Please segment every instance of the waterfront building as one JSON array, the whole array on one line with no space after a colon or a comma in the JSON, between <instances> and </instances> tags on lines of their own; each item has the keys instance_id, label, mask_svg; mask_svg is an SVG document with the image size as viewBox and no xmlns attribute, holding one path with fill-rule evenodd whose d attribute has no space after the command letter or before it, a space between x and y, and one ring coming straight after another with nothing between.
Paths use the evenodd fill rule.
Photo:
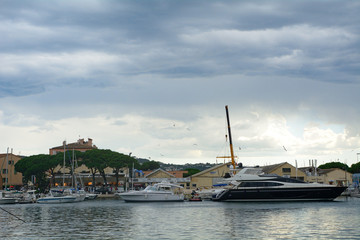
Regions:
<instances>
[{"instance_id":1,"label":"waterfront building","mask_svg":"<svg viewBox=\"0 0 360 240\"><path fill-rule=\"evenodd\" d=\"M93 140L90 138L88 138L88 141L86 141L82 138L83 139L79 139L77 142L66 144L65 140L63 143L63 145L55 147L49 149L49 154L51 155L55 155L60 152L64 152L64 146L65 144L65 149L66 151L71 150L83 152L94 149L97 149L96 145L93 145Z\"/></svg>"},{"instance_id":2,"label":"waterfront building","mask_svg":"<svg viewBox=\"0 0 360 240\"><path fill-rule=\"evenodd\" d=\"M178 184L184 187L189 183L190 183L190 178L185 178L184 179L183 174L188 172L186 171L172 171L168 172L160 168L152 171L143 171L140 175L138 171L135 175L135 178L131 179L130 180L135 188L140 188L155 183L159 183L165 181Z\"/></svg>"},{"instance_id":3,"label":"waterfront building","mask_svg":"<svg viewBox=\"0 0 360 240\"><path fill-rule=\"evenodd\" d=\"M173 170L169 171L161 169L158 169L154 170L142 171L144 176L150 177L153 176L157 175L158 176L165 177L166 179L166 175L170 175L170 177L174 178L183 178L184 174L188 173L188 171L180 170ZM165 176L163 175L164 173L165 175Z\"/></svg>"},{"instance_id":4,"label":"waterfront building","mask_svg":"<svg viewBox=\"0 0 360 240\"><path fill-rule=\"evenodd\" d=\"M279 176L284 177L295 179L299 179L300 180L305 181L306 177L306 175L304 172L290 164L286 162L282 162L282 163L264 166L261 166L262 170L265 174L275 174Z\"/></svg>"},{"instance_id":5,"label":"waterfront building","mask_svg":"<svg viewBox=\"0 0 360 240\"><path fill-rule=\"evenodd\" d=\"M312 167L308 167L300 168L301 172L302 170L306 175L306 181L309 182L315 182L328 184L332 184L342 186L347 186L351 185L353 180L352 178L352 174L342 169L336 168L327 169L323 169L315 168L311 166Z\"/></svg>"},{"instance_id":6,"label":"waterfront building","mask_svg":"<svg viewBox=\"0 0 360 240\"><path fill-rule=\"evenodd\" d=\"M4 154L0 154L0 189L4 189L6 187L8 188L12 186L13 188L23 185L22 180L22 175L20 172L16 172L15 169L15 164L23 157L11 153L7 154L6 153Z\"/></svg>"},{"instance_id":7,"label":"waterfront building","mask_svg":"<svg viewBox=\"0 0 360 240\"><path fill-rule=\"evenodd\" d=\"M225 175L229 174L231 167L232 166L230 162L228 163L220 164L200 172L191 176L190 175L191 182L187 183L186 185L186 189L203 189L212 188L213 186L223 182Z\"/></svg>"},{"instance_id":8,"label":"waterfront building","mask_svg":"<svg viewBox=\"0 0 360 240\"><path fill-rule=\"evenodd\" d=\"M75 163L75 167L74 172L78 182L82 181L83 185L88 186L100 186L104 185L104 178L98 173L95 174L95 182L93 182L93 177L90 169L89 169L79 161L80 162ZM65 148L66 151L76 151L85 152L89 150L97 149L97 146L93 144L93 139L89 138L87 142L83 138L75 142L66 144L65 140L62 145L55 147L49 148L49 154L54 155L58 153L63 153ZM65 185L72 185L72 176L69 168L63 169L63 166L59 165L55 170L55 181L54 185L62 185L63 181L65 182ZM116 185L116 178L112 168L109 167L104 169L107 184ZM129 172L128 168L122 168L119 175L120 184L124 184L125 180L125 177L129 175L128 172Z\"/></svg>"}]
</instances>

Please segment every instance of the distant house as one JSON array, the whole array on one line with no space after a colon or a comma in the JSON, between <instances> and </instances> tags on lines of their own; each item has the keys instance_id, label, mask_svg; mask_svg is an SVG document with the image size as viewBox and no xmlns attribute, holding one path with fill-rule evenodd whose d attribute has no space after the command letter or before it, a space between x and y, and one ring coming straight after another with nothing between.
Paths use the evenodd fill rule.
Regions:
<instances>
[{"instance_id":1,"label":"distant house","mask_svg":"<svg viewBox=\"0 0 360 240\"><path fill-rule=\"evenodd\" d=\"M215 166L200 172L191 176L190 175L191 181L191 182L186 185L187 190L188 189L193 189L200 188L198 189L207 188L211 188L215 185L223 181L224 176L230 172L230 169L231 163L225 163L223 164L217 165Z\"/></svg>"},{"instance_id":2,"label":"distant house","mask_svg":"<svg viewBox=\"0 0 360 240\"><path fill-rule=\"evenodd\" d=\"M55 155L60 152L64 152L64 146L66 151L71 150L73 150L83 152L94 149L98 149L97 148L94 144L93 146L93 140L90 138L88 138L88 141L83 140L85 139L80 139L76 142L67 144L66 143L64 140L63 145L51 148L50 150L49 148L49 154L51 155Z\"/></svg>"},{"instance_id":3,"label":"distant house","mask_svg":"<svg viewBox=\"0 0 360 240\"><path fill-rule=\"evenodd\" d=\"M301 171L292 165L286 162L282 162L282 163L264 166L261 167L263 172L267 174L275 174L279 176L290 178L297 179L304 181L306 177L306 174L302 171Z\"/></svg>"},{"instance_id":4,"label":"distant house","mask_svg":"<svg viewBox=\"0 0 360 240\"><path fill-rule=\"evenodd\" d=\"M190 183L190 178L185 178L184 179L183 174L188 172L186 171L172 171L168 172L160 168L153 171L145 171L144 170L143 175L136 174L137 177L133 178L135 179L130 179L130 181L133 180L133 184L136 186L143 186L143 187L150 184L157 183L164 181L166 181L172 183L176 183L180 185L185 186L189 181Z\"/></svg>"},{"instance_id":5,"label":"distant house","mask_svg":"<svg viewBox=\"0 0 360 240\"><path fill-rule=\"evenodd\" d=\"M160 169L155 169L157 170L153 170L143 171L143 175L146 176L152 176L158 174L160 174L160 171L166 172L166 174L170 174L172 176L176 178L182 178L185 176L183 175L189 172L187 171L180 171L182 170L174 171L167 171Z\"/></svg>"},{"instance_id":6,"label":"distant house","mask_svg":"<svg viewBox=\"0 0 360 240\"><path fill-rule=\"evenodd\" d=\"M305 167L299 169L304 172L306 175L306 181L309 182L315 182L329 184L348 186L352 183L352 174L348 172L338 168L322 169L311 167Z\"/></svg>"},{"instance_id":7,"label":"distant house","mask_svg":"<svg viewBox=\"0 0 360 240\"><path fill-rule=\"evenodd\" d=\"M6 154L0 154L0 168L1 166L0 173L0 189L2 189L6 186L7 187L18 187L23 185L22 180L22 174L18 172L15 171L15 164L23 157L9 153L9 154L4 153Z\"/></svg>"},{"instance_id":8,"label":"distant house","mask_svg":"<svg viewBox=\"0 0 360 240\"><path fill-rule=\"evenodd\" d=\"M296 169L297 168L286 162L277 164L271 165L261 167L263 172L267 174L276 174L283 177L296 178L303 181L312 183L313 182L328 184L343 185L348 186L352 181L352 174L349 173L341 169L336 168L328 169L322 169L311 167L304 167Z\"/></svg>"}]
</instances>

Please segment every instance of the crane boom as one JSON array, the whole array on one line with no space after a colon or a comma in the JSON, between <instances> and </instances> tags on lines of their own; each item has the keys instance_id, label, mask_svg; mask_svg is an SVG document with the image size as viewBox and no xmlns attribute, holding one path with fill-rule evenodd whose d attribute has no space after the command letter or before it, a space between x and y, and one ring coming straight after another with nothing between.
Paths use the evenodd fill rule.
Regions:
<instances>
[{"instance_id":1,"label":"crane boom","mask_svg":"<svg viewBox=\"0 0 360 240\"><path fill-rule=\"evenodd\" d=\"M225 108L226 110L226 114L228 126L228 130L230 146L231 159L233 168L235 169L236 167L235 159L234 154L232 140L231 132L230 121L228 110L228 106L226 104Z\"/></svg>"}]
</instances>

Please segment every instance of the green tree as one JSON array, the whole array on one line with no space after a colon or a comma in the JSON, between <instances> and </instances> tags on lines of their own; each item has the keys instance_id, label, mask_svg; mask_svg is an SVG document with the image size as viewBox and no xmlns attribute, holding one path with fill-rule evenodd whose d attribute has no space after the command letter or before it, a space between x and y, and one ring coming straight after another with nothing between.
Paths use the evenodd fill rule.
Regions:
<instances>
[{"instance_id":1,"label":"green tree","mask_svg":"<svg viewBox=\"0 0 360 240\"><path fill-rule=\"evenodd\" d=\"M51 180L50 185L53 186L55 185L55 176L57 173L55 172L55 168L60 165L61 166L63 162L63 154L64 153L60 152L55 155L49 155L49 159L50 163L49 162L49 167L48 171L51 177Z\"/></svg>"},{"instance_id":2,"label":"green tree","mask_svg":"<svg viewBox=\"0 0 360 240\"><path fill-rule=\"evenodd\" d=\"M107 186L107 181L105 173L105 169L108 165L107 161L107 157L111 151L112 150L110 150L91 149L93 150L86 151L83 155L82 159L82 163L88 168L89 168L92 174L93 180L93 186L95 186L95 176L96 172L100 172L99 173L103 178L105 186L106 184Z\"/></svg>"},{"instance_id":3,"label":"green tree","mask_svg":"<svg viewBox=\"0 0 360 240\"><path fill-rule=\"evenodd\" d=\"M195 174L200 172L200 170L198 169L192 168L188 168L184 170L189 172L187 173L185 173L184 176L185 177L191 176Z\"/></svg>"},{"instance_id":4,"label":"green tree","mask_svg":"<svg viewBox=\"0 0 360 240\"><path fill-rule=\"evenodd\" d=\"M342 169L348 171L346 170L350 170L349 169L348 165L340 162L329 162L331 163L326 163L319 166L318 168L323 169L337 168Z\"/></svg>"},{"instance_id":5,"label":"green tree","mask_svg":"<svg viewBox=\"0 0 360 240\"><path fill-rule=\"evenodd\" d=\"M360 173L360 162L354 164L352 164L349 170L351 173Z\"/></svg>"},{"instance_id":6,"label":"green tree","mask_svg":"<svg viewBox=\"0 0 360 240\"><path fill-rule=\"evenodd\" d=\"M160 163L156 161L152 161L154 160L146 162L145 162L140 166L139 167L140 170L144 170L145 171L150 170L154 170L160 168Z\"/></svg>"},{"instance_id":7,"label":"green tree","mask_svg":"<svg viewBox=\"0 0 360 240\"><path fill-rule=\"evenodd\" d=\"M32 176L36 176L36 183L42 192L43 190L50 185L47 179L47 175L50 174L54 180L54 170L59 164L57 157L44 154L38 154L40 155L35 155L24 158L18 161L15 165L15 170L23 174L23 182L26 183L31 180Z\"/></svg>"},{"instance_id":8,"label":"green tree","mask_svg":"<svg viewBox=\"0 0 360 240\"><path fill-rule=\"evenodd\" d=\"M134 164L138 165L137 160L131 156L116 152L111 152L113 153L110 153L108 157L109 157L108 162L108 166L112 168L114 173L115 173L116 182L116 186L118 186L120 170L125 167L132 168L133 164L136 165Z\"/></svg>"}]
</instances>

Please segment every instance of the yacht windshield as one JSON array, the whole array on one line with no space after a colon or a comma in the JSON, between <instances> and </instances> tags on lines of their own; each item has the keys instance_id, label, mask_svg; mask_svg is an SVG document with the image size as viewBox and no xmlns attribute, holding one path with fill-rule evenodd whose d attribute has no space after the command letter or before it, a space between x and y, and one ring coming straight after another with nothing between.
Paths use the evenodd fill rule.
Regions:
<instances>
[{"instance_id":1,"label":"yacht windshield","mask_svg":"<svg viewBox=\"0 0 360 240\"><path fill-rule=\"evenodd\" d=\"M158 189L154 186L150 185L146 187L145 190L148 191L155 191Z\"/></svg>"}]
</instances>

